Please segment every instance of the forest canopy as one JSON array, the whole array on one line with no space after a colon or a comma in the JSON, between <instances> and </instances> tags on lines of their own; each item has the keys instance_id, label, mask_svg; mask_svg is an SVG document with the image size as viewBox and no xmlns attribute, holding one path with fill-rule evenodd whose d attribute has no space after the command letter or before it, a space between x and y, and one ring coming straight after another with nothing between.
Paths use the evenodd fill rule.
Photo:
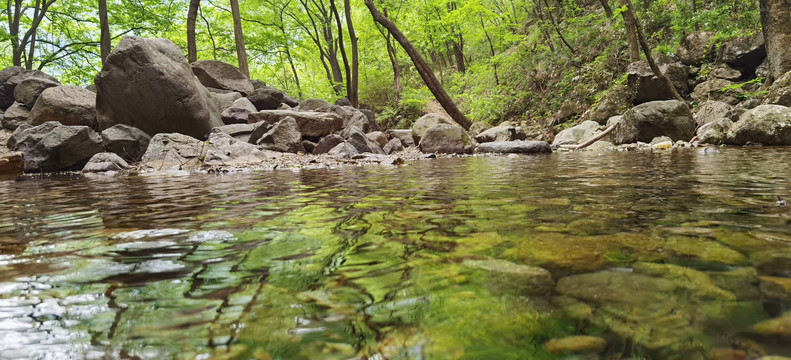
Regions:
<instances>
[{"instance_id":1,"label":"forest canopy","mask_svg":"<svg viewBox=\"0 0 791 360\"><path fill-rule=\"evenodd\" d=\"M507 120L542 121L570 103L577 107L590 106L614 84L623 83L630 58L622 2L610 0L383 0L375 3L420 51L436 75L466 115L475 120L496 123ZM408 122L421 113L431 96L406 53L385 29L375 23L363 0L238 0L250 75L300 98L345 98L353 72L346 71L355 47L359 57L359 104L379 111L384 122ZM48 72L67 84L88 86L102 66L99 0L7 0L2 11L0 66L7 67L15 64ZM716 41L761 32L758 2L747 0L635 0L634 8L651 48L656 54L674 55L680 39L694 31L715 31ZM128 35L168 38L188 54L187 27L191 0L106 0L106 9L112 46ZM196 60L214 59L237 65L237 56L231 4L229 0L192 0L199 5L195 14Z\"/></svg>"}]
</instances>

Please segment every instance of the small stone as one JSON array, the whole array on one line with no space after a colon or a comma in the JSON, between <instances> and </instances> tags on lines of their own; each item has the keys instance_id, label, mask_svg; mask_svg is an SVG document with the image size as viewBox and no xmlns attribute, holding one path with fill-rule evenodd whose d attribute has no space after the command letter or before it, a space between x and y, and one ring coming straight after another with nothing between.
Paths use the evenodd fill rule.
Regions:
<instances>
[{"instance_id":1,"label":"small stone","mask_svg":"<svg viewBox=\"0 0 791 360\"><path fill-rule=\"evenodd\" d=\"M16 177L23 174L25 168L25 164L22 152L15 152L11 153L0 155L0 176L5 177Z\"/></svg>"},{"instance_id":2,"label":"small stone","mask_svg":"<svg viewBox=\"0 0 791 360\"><path fill-rule=\"evenodd\" d=\"M791 336L791 311L790 311L777 318L772 319L764 321L754 325L753 329L758 333L766 335L772 335Z\"/></svg>"},{"instance_id":3,"label":"small stone","mask_svg":"<svg viewBox=\"0 0 791 360\"><path fill-rule=\"evenodd\" d=\"M90 172L96 173L101 172L118 171L128 169L129 165L126 161L114 153L98 153L93 156L83 168L81 171L85 173Z\"/></svg>"},{"instance_id":4,"label":"small stone","mask_svg":"<svg viewBox=\"0 0 791 360\"><path fill-rule=\"evenodd\" d=\"M598 337L588 336L570 336L558 339L551 339L545 344L545 348L552 353L599 353L605 350L607 345L606 340Z\"/></svg>"}]
</instances>

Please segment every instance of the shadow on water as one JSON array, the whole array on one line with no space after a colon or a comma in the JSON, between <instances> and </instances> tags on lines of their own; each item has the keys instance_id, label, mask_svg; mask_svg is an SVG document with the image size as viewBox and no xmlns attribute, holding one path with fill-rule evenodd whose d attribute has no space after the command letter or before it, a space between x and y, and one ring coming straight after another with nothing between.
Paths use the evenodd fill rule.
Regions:
<instances>
[{"instance_id":1,"label":"shadow on water","mask_svg":"<svg viewBox=\"0 0 791 360\"><path fill-rule=\"evenodd\" d=\"M512 158L454 158L417 162L409 166L266 172L227 175L153 176L109 178L49 177L0 182L0 342L0 359L112 359L116 358L395 359L694 359L791 354L791 233L789 208L775 206L776 195L790 196L791 153L784 149L727 149L715 154L681 151L658 153L573 154Z\"/></svg>"}]
</instances>

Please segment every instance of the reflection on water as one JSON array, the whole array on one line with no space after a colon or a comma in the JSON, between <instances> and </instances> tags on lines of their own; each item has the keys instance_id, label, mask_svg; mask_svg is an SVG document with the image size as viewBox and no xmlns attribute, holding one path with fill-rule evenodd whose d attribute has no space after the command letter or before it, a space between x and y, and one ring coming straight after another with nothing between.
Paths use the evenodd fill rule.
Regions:
<instances>
[{"instance_id":1,"label":"reflection on water","mask_svg":"<svg viewBox=\"0 0 791 360\"><path fill-rule=\"evenodd\" d=\"M581 153L516 158L457 158L418 162L409 166L244 174L99 178L32 178L0 185L0 359L230 358L257 359L543 359L568 358L571 351L586 359L693 359L720 354L745 354L745 358L791 354L791 233L789 208L775 206L776 195L790 196L791 153L786 149L728 149L714 155L695 152L597 154Z\"/></svg>"}]
</instances>

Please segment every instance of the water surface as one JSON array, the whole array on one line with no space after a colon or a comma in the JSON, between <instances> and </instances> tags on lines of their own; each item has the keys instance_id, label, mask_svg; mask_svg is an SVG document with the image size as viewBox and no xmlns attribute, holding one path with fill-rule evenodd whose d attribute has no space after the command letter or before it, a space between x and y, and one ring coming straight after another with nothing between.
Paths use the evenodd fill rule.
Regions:
<instances>
[{"instance_id":1,"label":"water surface","mask_svg":"<svg viewBox=\"0 0 791 360\"><path fill-rule=\"evenodd\" d=\"M495 157L455 158L420 161L402 167L348 167L335 170L272 171L224 175L97 177L32 177L0 184L0 359L213 359L537 359L576 358L568 353L552 353L544 346L548 340L587 334L607 341L601 355L578 355L587 359L702 359L712 350L734 349L754 358L764 355L791 355L791 336L772 327L788 309L791 289L791 210L775 206L776 195L791 196L791 150L760 149L726 149L714 154L694 150L657 153L577 153L515 158ZM552 280L549 284L536 267L550 271Z\"/></svg>"}]
</instances>

